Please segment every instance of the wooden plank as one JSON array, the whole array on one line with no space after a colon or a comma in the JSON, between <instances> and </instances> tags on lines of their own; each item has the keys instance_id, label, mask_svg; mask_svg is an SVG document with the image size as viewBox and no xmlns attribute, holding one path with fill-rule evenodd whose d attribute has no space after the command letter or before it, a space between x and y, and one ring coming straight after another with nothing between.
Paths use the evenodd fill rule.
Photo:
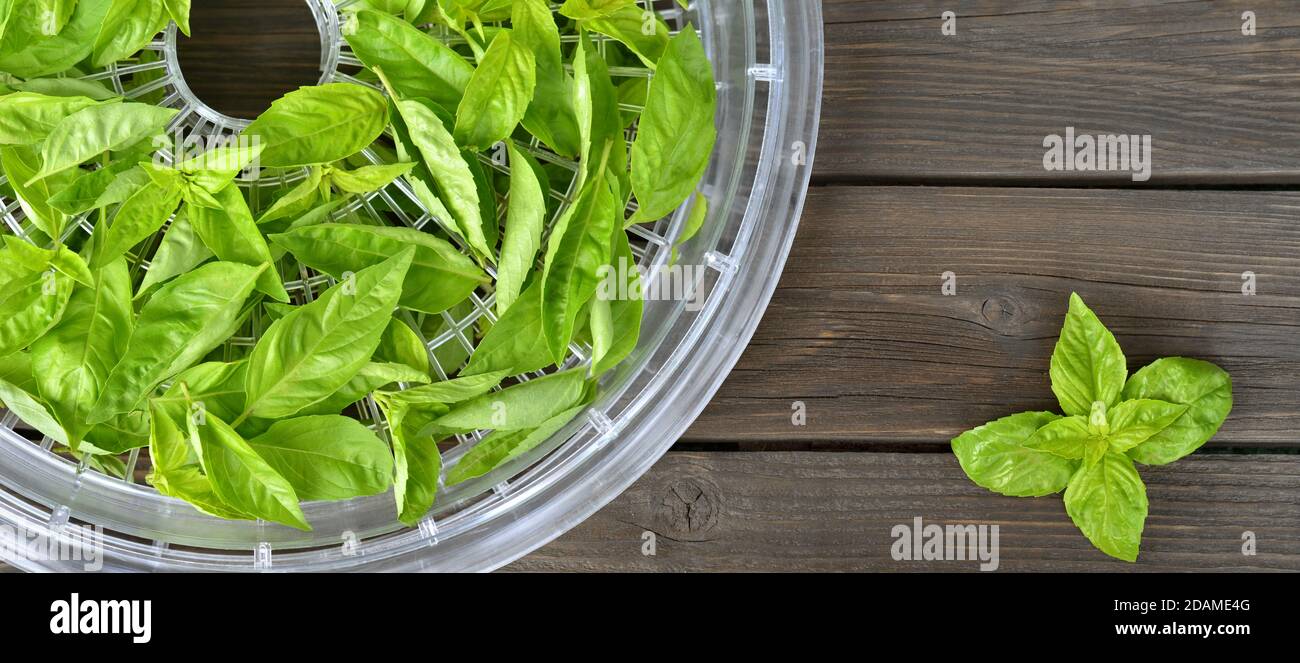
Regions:
<instances>
[{"instance_id":1,"label":"wooden plank","mask_svg":"<svg viewBox=\"0 0 1300 663\"><path fill-rule=\"evenodd\" d=\"M1294 445L1300 425L1300 255L1300 194L1276 192L824 187L812 189L801 229L773 303L741 362L685 439L689 442L762 442L773 448L822 448L826 444L944 444L958 433L986 421L1023 410L1055 408L1048 375L1049 360L1072 289L1081 293L1117 337L1133 370L1161 356L1193 356L1218 363L1233 375L1236 406L1214 443L1219 446ZM798 400L807 406L806 426L791 425L792 404ZM1243 296L1243 272L1256 273L1257 295ZM943 272L956 274L957 295L942 295Z\"/></svg>"},{"instance_id":2,"label":"wooden plank","mask_svg":"<svg viewBox=\"0 0 1300 663\"><path fill-rule=\"evenodd\" d=\"M192 37L179 39L179 59L187 83L195 94L212 108L231 116L252 119L264 112L273 101L301 86L316 84L320 80L321 39L308 5L299 0L223 0L219 2L197 2L193 4L191 16Z\"/></svg>"},{"instance_id":3,"label":"wooden plank","mask_svg":"<svg viewBox=\"0 0 1300 663\"><path fill-rule=\"evenodd\" d=\"M915 517L934 525L998 525L1000 571L1300 570L1300 456L1193 456L1170 466L1142 468L1151 504L1138 564L1116 561L1095 550L1070 521L1059 497L1011 498L992 494L968 482L951 454L833 453L672 453L614 503L552 544L507 568L512 571L976 571L978 561L895 561L891 555L895 525L913 526ZM1253 531L1258 554L1244 557L1242 536ZM643 555L646 532L655 533L655 556Z\"/></svg>"},{"instance_id":4,"label":"wooden plank","mask_svg":"<svg viewBox=\"0 0 1300 663\"><path fill-rule=\"evenodd\" d=\"M1007 181L1065 187L1080 183L1133 184L1127 173L1047 173L1042 166L1044 136L1063 133L1068 125L1087 134L1150 134L1153 141L1154 174L1148 184L1300 183L1300 7L1288 0L1248 2L1110 0L1080 3L1045 0L916 0L901 2L825 0L826 68L825 102L816 176L823 181L944 184ZM957 34L942 36L940 14L949 9L957 13ZM1242 10L1257 13L1257 35L1242 36Z\"/></svg>"}]
</instances>

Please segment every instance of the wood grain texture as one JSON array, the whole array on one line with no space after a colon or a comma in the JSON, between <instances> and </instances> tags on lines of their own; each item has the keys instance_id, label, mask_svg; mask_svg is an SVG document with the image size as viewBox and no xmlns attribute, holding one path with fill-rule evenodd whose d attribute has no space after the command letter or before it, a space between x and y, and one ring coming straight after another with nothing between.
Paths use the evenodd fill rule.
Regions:
<instances>
[{"instance_id":1,"label":"wood grain texture","mask_svg":"<svg viewBox=\"0 0 1300 663\"><path fill-rule=\"evenodd\" d=\"M1088 134L1151 134L1153 141L1154 176L1146 186L1177 184L1300 184L1300 6L1289 0L1232 1L1126 0L1063 2L1052 0L916 0L910 1L824 0L827 43L825 105L816 174L821 181L888 183L953 183L1033 182L1055 187L1077 184L1133 185L1127 173L1047 173L1042 167L1043 138L1071 127ZM957 35L942 36L940 14L947 9L957 12ZM1257 13L1257 35L1243 37L1241 13L1247 9Z\"/></svg>"},{"instance_id":2,"label":"wood grain texture","mask_svg":"<svg viewBox=\"0 0 1300 663\"><path fill-rule=\"evenodd\" d=\"M231 116L252 119L267 109L273 101L301 86L316 84L320 80L321 39L308 5L300 0L211 0L192 3L191 38L179 37L179 58L186 82L199 98L214 109Z\"/></svg>"},{"instance_id":3,"label":"wood grain texture","mask_svg":"<svg viewBox=\"0 0 1300 663\"><path fill-rule=\"evenodd\" d=\"M1300 194L1275 192L1083 190L836 186L812 189L802 225L780 285L755 338L713 402L687 435L687 441L756 443L776 449L887 443L946 444L951 437L982 422L1024 410L1056 408L1048 374L1049 359L1072 291L1078 291L1116 335L1134 370L1161 356L1188 356L1214 361L1229 371L1234 381L1235 409L1213 444L1219 446L1296 445L1300 414ZM807 405L807 425L791 425L793 402ZM957 295L941 295L942 273L956 274ZM1244 297L1242 273L1256 273L1257 295Z\"/></svg>"},{"instance_id":4,"label":"wood grain texture","mask_svg":"<svg viewBox=\"0 0 1300 663\"><path fill-rule=\"evenodd\" d=\"M507 568L513 571L977 571L978 561L895 561L891 553L894 525L913 525L915 517L936 525L998 525L1000 571L1300 570L1300 456L1194 456L1165 467L1141 468L1151 503L1138 564L1115 561L1094 549L1069 520L1060 497L1013 498L996 495L971 484L950 454L824 453L672 453L609 507L545 548ZM1242 555L1242 535L1254 532L1257 555ZM644 532L655 533L657 555L642 555Z\"/></svg>"}]
</instances>

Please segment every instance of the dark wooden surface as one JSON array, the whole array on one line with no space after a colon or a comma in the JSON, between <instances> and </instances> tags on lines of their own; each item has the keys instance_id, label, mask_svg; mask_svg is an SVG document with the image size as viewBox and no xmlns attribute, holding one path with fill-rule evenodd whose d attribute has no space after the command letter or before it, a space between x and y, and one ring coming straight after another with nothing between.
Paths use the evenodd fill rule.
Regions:
<instances>
[{"instance_id":1,"label":"dark wooden surface","mask_svg":"<svg viewBox=\"0 0 1300 663\"><path fill-rule=\"evenodd\" d=\"M808 207L788 268L763 324L735 372L683 442L627 494L561 539L510 567L513 571L880 570L974 570L973 562L898 562L890 557L891 529L921 516L927 523L999 525L1001 570L1300 570L1300 50L1300 5L1286 0L1234 1L826 0L826 87L822 137ZM1142 555L1135 566L1111 560L1091 547L1067 519L1059 497L1016 499L989 494L966 480L945 445L959 431L1014 411L1053 406L1045 368L1071 290L1082 293L1116 334L1135 368L1160 355L1183 354L1219 362L1233 374L1237 405L1219 437L1205 451L1170 466L1143 469L1152 501ZM316 35L296 0L196 2L195 25L225 26L217 45L185 51L187 78L211 105L250 118L286 90L314 81ZM1042 169L1042 138L1068 126L1084 133L1152 134L1155 167L1149 184L1133 184L1127 174L1048 173ZM958 35L941 36L939 15L957 11ZM1241 36L1241 12L1257 13L1258 35ZM1243 271L1257 273L1258 295L1240 294ZM940 274L957 273L957 295L942 296ZM791 425L791 406L798 400L807 406L807 425ZM1257 536L1258 555L1242 556L1242 534ZM654 533L657 555L642 555L645 532ZM251 55L269 63L248 76Z\"/></svg>"}]
</instances>

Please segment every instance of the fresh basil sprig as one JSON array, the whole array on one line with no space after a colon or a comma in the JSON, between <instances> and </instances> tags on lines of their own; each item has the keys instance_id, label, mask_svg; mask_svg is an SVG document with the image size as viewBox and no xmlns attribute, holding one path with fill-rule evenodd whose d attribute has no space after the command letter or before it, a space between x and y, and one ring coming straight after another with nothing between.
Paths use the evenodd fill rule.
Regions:
<instances>
[{"instance_id":1,"label":"fresh basil sprig","mask_svg":"<svg viewBox=\"0 0 1300 663\"><path fill-rule=\"evenodd\" d=\"M1065 491L1066 511L1085 536L1104 553L1128 561L1136 561L1148 508L1147 492L1134 464L1165 465L1193 452L1216 434L1232 407L1231 380L1226 372L1209 362L1179 357L1163 358L1128 376L1126 359L1114 337L1076 293L1071 295L1068 314L1050 361L1051 385L1066 416L1045 412L1026 412L1005 417L965 432L952 440L952 447L965 473L978 485L1008 496L1041 496Z\"/></svg>"}]
</instances>

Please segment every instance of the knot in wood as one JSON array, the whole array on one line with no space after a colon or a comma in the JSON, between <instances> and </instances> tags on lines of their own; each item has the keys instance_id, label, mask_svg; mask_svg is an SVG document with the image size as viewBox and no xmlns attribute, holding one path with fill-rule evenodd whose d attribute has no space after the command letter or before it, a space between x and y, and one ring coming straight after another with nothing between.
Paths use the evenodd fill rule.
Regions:
<instances>
[{"instance_id":1,"label":"knot in wood","mask_svg":"<svg viewBox=\"0 0 1300 663\"><path fill-rule=\"evenodd\" d=\"M665 487L656 506L658 517L667 535L684 540L697 539L709 531L716 525L720 509L719 493L715 485L694 478L681 478Z\"/></svg>"}]
</instances>

